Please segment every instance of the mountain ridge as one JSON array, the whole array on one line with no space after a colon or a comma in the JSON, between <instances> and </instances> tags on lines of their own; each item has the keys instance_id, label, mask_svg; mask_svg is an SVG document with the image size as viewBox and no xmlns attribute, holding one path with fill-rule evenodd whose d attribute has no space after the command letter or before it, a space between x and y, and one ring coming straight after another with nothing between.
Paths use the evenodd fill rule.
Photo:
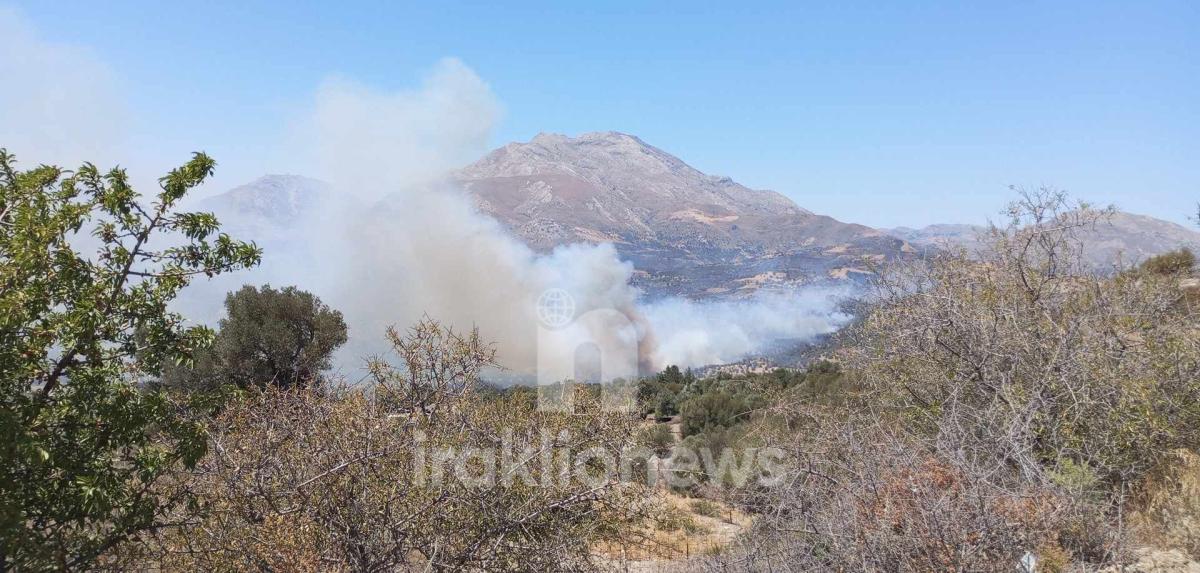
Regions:
<instances>
[{"instance_id":1,"label":"mountain ridge","mask_svg":"<svg viewBox=\"0 0 1200 573\"><path fill-rule=\"evenodd\" d=\"M1200 232L1173 222L1119 210L1098 220L1095 225L1078 230L1078 237L1084 243L1087 262L1096 267L1108 267L1115 264L1132 265L1158 254L1183 247L1200 253ZM885 231L917 247L950 248L963 248L969 251L979 248L989 227L984 225L960 224L936 224L918 228L896 227Z\"/></svg>"},{"instance_id":2,"label":"mountain ridge","mask_svg":"<svg viewBox=\"0 0 1200 573\"><path fill-rule=\"evenodd\" d=\"M633 135L616 132L593 132L574 137L543 132L527 142L510 142L448 176L465 190L480 212L489 215L535 251L546 252L571 242L612 242L622 258L635 264L634 282L650 295L743 296L762 289L783 288L812 283L852 281L868 278L872 264L920 254L930 249L978 246L975 236L987 227L962 224L941 224L918 228L877 229L813 213L777 192L751 189L727 177L706 174ZM337 191L323 181L295 175L269 175L200 202L250 238L284 246L297 233L303 233L309 217L324 218L341 203L361 206L357 197ZM1102 225L1085 236L1095 262L1109 264L1120 256L1126 264L1184 245L1200 250L1200 234L1176 224L1140 215L1118 213L1109 227Z\"/></svg>"},{"instance_id":3,"label":"mountain ridge","mask_svg":"<svg viewBox=\"0 0 1200 573\"><path fill-rule=\"evenodd\" d=\"M634 261L647 288L680 294L721 293L760 288L766 283L794 284L845 278L863 272L861 258L884 260L905 254L903 242L869 227L840 221L806 210L779 193L745 187L727 177L704 174L676 157L633 136L617 132L593 132L574 137L543 132L528 142L507 144L452 175L471 194L480 210L494 217L532 247L543 252L566 242L612 242L623 256Z\"/></svg>"}]
</instances>

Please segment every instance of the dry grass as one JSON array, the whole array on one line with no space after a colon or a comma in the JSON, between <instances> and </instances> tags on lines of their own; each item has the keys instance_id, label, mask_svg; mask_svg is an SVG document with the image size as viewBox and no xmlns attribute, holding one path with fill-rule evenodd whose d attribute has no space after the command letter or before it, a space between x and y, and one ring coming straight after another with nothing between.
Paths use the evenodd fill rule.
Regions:
<instances>
[{"instance_id":1,"label":"dry grass","mask_svg":"<svg viewBox=\"0 0 1200 573\"><path fill-rule=\"evenodd\" d=\"M715 515L701 515L692 511L693 504L700 500L663 491L655 493L653 502L657 516L649 525L630 532L621 540L597 545L593 550L616 570L659 571L684 569L691 559L720 552L751 526L752 517L724 503L713 500L703 500L712 504Z\"/></svg>"},{"instance_id":2,"label":"dry grass","mask_svg":"<svg viewBox=\"0 0 1200 573\"><path fill-rule=\"evenodd\" d=\"M1194 558L1200 558L1200 455L1186 450L1178 450L1174 457L1155 471L1138 492L1133 503L1129 521L1139 543L1163 549L1179 549Z\"/></svg>"}]
</instances>

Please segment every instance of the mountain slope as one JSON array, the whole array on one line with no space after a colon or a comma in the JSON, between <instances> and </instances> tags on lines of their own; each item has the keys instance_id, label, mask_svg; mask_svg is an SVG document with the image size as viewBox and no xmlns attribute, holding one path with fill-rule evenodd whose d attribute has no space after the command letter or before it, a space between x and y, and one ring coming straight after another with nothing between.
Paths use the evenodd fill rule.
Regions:
<instances>
[{"instance_id":1,"label":"mountain slope","mask_svg":"<svg viewBox=\"0 0 1200 573\"><path fill-rule=\"evenodd\" d=\"M725 177L709 176L631 135L602 131L573 138L555 134L541 134L529 142L508 144L455 174L455 178L474 196L480 209L499 220L533 248L544 251L569 242L610 242L642 272L639 280L650 290L686 294L751 290L772 282L796 283L852 276L863 269L863 257L882 260L903 254L904 242L868 227L845 223L804 210L779 193L749 189Z\"/></svg>"},{"instance_id":2,"label":"mountain slope","mask_svg":"<svg viewBox=\"0 0 1200 573\"><path fill-rule=\"evenodd\" d=\"M326 182L297 175L267 175L218 195L201 200L197 205L198 209L214 212L220 220L225 231L261 242L276 240L284 240L324 205L339 203L351 199L338 196Z\"/></svg>"},{"instance_id":3,"label":"mountain slope","mask_svg":"<svg viewBox=\"0 0 1200 573\"><path fill-rule=\"evenodd\" d=\"M1160 253L1184 247L1200 253L1200 233L1178 224L1147 216L1116 211L1112 216L1099 221L1095 226L1080 230L1079 237L1084 245L1084 253L1089 263L1098 267L1110 267L1115 264L1132 265ZM939 224L917 229L903 227L889 230L889 233L918 247L962 247L972 251L980 247L982 238L987 232L987 227L978 225L950 224Z\"/></svg>"}]
</instances>

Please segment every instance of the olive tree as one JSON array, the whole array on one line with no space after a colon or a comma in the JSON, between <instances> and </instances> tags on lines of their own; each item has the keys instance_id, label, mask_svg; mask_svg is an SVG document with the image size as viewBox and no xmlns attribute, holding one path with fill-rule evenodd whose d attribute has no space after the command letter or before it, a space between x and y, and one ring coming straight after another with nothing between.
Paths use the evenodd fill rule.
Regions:
<instances>
[{"instance_id":1,"label":"olive tree","mask_svg":"<svg viewBox=\"0 0 1200 573\"><path fill-rule=\"evenodd\" d=\"M332 353L347 340L347 329L341 313L329 307L313 294L290 286L278 290L266 285L260 288L247 285L227 296L225 301L226 317L221 320L216 338L211 347L198 353L193 364L167 368L163 381L168 386L193 390L209 390L227 384L243 388L273 385L284 387L302 386L319 382L321 373L329 368Z\"/></svg>"}]
</instances>

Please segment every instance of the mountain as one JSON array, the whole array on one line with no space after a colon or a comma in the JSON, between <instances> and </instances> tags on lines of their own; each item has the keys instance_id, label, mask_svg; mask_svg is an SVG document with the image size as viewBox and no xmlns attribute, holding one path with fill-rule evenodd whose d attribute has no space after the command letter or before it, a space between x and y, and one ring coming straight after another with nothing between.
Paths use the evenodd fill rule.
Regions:
<instances>
[{"instance_id":1,"label":"mountain","mask_svg":"<svg viewBox=\"0 0 1200 573\"><path fill-rule=\"evenodd\" d=\"M480 210L493 216L533 248L543 252L563 243L580 242L612 242L624 258L634 261L640 285L653 293L700 294L748 292L771 284L796 284L866 275L866 259L881 261L905 254L905 242L869 227L845 223L806 210L776 192L750 189L725 177L707 175L634 136L615 132L599 132L573 137L542 133L526 143L510 143L453 175L473 196Z\"/></svg>"},{"instance_id":2,"label":"mountain","mask_svg":"<svg viewBox=\"0 0 1200 573\"><path fill-rule=\"evenodd\" d=\"M1080 230L1079 237L1084 246L1084 254L1089 263L1097 267L1110 267L1115 264L1132 265L1160 253L1184 247L1200 253L1200 233L1178 224L1147 216L1117 211L1112 216L1103 219L1094 226ZM917 229L902 227L888 230L888 233L917 247L964 247L969 251L979 248L988 228L984 226L959 224L939 224Z\"/></svg>"},{"instance_id":3,"label":"mountain","mask_svg":"<svg viewBox=\"0 0 1200 573\"><path fill-rule=\"evenodd\" d=\"M320 206L350 200L337 195L327 183L316 179L295 175L265 175L249 183L239 186L224 193L201 200L197 205L199 209L214 212L221 221L223 230L261 242L287 239L295 227L320 210Z\"/></svg>"},{"instance_id":4,"label":"mountain","mask_svg":"<svg viewBox=\"0 0 1200 573\"><path fill-rule=\"evenodd\" d=\"M205 205L252 217L269 219L281 222L293 221L308 211L324 198L333 197L333 192L329 184L319 180L297 175L285 175L270 174L261 177L247 184L241 185L226 192L203 200Z\"/></svg>"},{"instance_id":5,"label":"mountain","mask_svg":"<svg viewBox=\"0 0 1200 573\"><path fill-rule=\"evenodd\" d=\"M740 296L765 288L830 281L854 281L868 276L870 264L907 256L931 248L977 246L976 235L986 228L972 225L935 225L919 229L901 228L882 231L812 213L775 192L747 188L726 177L706 175L673 156L628 134L601 132L572 137L541 133L529 142L507 144L451 175L471 196L480 210L490 215L535 250L543 252L571 242L612 242L624 259L634 262L636 283L651 295ZM323 219L335 216L338 210L363 208L355 197L334 191L322 181L291 175L269 175L201 202L200 208L218 213L224 228L239 237L252 238L268 249L268 256L294 259L299 266L317 264L297 244L296 238L319 231ZM1200 251L1200 232L1150 217L1122 213L1084 234L1093 263L1109 266L1121 255L1127 264L1185 245Z\"/></svg>"}]
</instances>

